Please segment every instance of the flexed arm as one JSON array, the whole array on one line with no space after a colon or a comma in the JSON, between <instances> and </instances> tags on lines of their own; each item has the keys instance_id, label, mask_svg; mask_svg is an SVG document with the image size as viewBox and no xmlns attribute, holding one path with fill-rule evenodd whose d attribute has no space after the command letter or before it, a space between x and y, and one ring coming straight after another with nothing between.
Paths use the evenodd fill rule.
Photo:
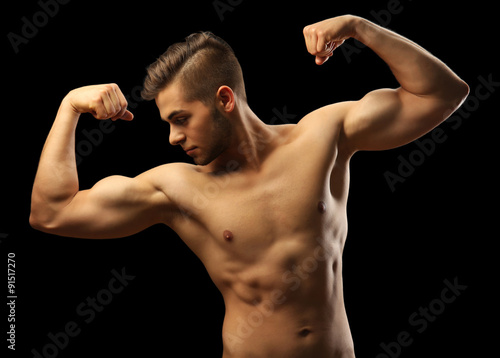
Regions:
<instances>
[{"instance_id":1,"label":"flexed arm","mask_svg":"<svg viewBox=\"0 0 500 358\"><path fill-rule=\"evenodd\" d=\"M457 109L468 94L468 86L442 62L418 45L404 37L360 17L345 15L322 21L305 27L304 35L308 52L315 56L317 65L325 63L335 50L348 38L355 38L373 50L389 67L401 86L397 89L381 89L369 93L361 100L351 103L346 110L341 138L346 146L353 152L359 150L380 150L393 148L407 143L423 135L443 121Z\"/></svg>"},{"instance_id":2,"label":"flexed arm","mask_svg":"<svg viewBox=\"0 0 500 358\"><path fill-rule=\"evenodd\" d=\"M114 176L102 180L89 190L79 190L75 153L75 129L81 113L92 113L96 119L133 120L133 115L127 109L127 101L116 84L83 87L72 91L63 100L42 152L38 169L33 186L30 223L35 229L59 235L89 238L100 238L119 237L132 234L161 221L162 208L169 202L164 193L156 188L148 172L134 178Z\"/></svg>"}]
</instances>

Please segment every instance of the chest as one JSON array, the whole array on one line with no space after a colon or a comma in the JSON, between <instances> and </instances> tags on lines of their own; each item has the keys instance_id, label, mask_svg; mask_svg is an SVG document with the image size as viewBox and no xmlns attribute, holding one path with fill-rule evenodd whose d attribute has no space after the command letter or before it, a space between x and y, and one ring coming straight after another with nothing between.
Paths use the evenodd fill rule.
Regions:
<instances>
[{"instance_id":1,"label":"chest","mask_svg":"<svg viewBox=\"0 0 500 358\"><path fill-rule=\"evenodd\" d=\"M209 178L205 183L194 190L192 201L197 207L198 219L206 230L214 245L232 255L256 257L281 240L285 240L325 228L332 222L335 204L330 191L330 168L320 166L309 161L287 160L283 157L281 160L271 161L260 173L251 175L243 173Z\"/></svg>"}]
</instances>

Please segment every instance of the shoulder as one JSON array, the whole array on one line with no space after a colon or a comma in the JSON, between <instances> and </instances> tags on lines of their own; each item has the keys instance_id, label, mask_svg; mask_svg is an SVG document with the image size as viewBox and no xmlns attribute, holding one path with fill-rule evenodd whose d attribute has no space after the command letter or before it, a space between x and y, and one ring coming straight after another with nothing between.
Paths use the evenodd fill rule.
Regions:
<instances>
[{"instance_id":1,"label":"shoulder","mask_svg":"<svg viewBox=\"0 0 500 358\"><path fill-rule=\"evenodd\" d=\"M195 165L179 162L175 162L158 166L147 171L135 177L140 180L148 183L168 195L170 191L169 188L174 188L179 187L179 184L184 183L192 178L194 174L198 173Z\"/></svg>"},{"instance_id":2,"label":"shoulder","mask_svg":"<svg viewBox=\"0 0 500 358\"><path fill-rule=\"evenodd\" d=\"M325 141L330 144L341 145L345 119L356 102L352 101L341 102L325 106L311 112L302 118L298 123L295 129L295 135L309 141L321 143L323 144Z\"/></svg>"},{"instance_id":3,"label":"shoulder","mask_svg":"<svg viewBox=\"0 0 500 358\"><path fill-rule=\"evenodd\" d=\"M134 178L138 180L152 188L157 192L162 194L167 197L170 206L177 206L180 197L185 196L186 191L189 191L193 184L193 180L196 180L198 172L195 165L179 162L175 162L158 166L147 171Z\"/></svg>"},{"instance_id":4,"label":"shoulder","mask_svg":"<svg viewBox=\"0 0 500 358\"><path fill-rule=\"evenodd\" d=\"M166 176L169 177L174 175L176 176L196 172L196 166L188 163L178 162L172 162L174 163L169 163L158 166L151 169L139 175L138 178L140 177L144 179L151 180L156 180L160 177Z\"/></svg>"},{"instance_id":5,"label":"shoulder","mask_svg":"<svg viewBox=\"0 0 500 358\"><path fill-rule=\"evenodd\" d=\"M136 177L136 178L155 190L156 193L166 199L163 204L164 210L164 214L163 222L167 225L171 227L173 226L177 217L184 212L185 208L189 207L188 202L194 187L199 186L200 174L195 165L181 162L175 162L158 166L147 171Z\"/></svg>"},{"instance_id":6,"label":"shoulder","mask_svg":"<svg viewBox=\"0 0 500 358\"><path fill-rule=\"evenodd\" d=\"M300 120L297 127L304 130L309 129L316 129L320 128L323 129L327 127L334 128L341 126L347 114L356 102L352 101L346 102L341 102L328 105L315 110L311 112L305 116Z\"/></svg>"}]
</instances>

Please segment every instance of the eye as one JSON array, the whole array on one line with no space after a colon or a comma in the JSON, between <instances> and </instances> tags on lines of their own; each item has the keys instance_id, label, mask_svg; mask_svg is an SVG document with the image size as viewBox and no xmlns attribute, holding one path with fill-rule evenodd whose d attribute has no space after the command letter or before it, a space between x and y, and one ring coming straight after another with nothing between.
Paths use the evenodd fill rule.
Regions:
<instances>
[{"instance_id":1,"label":"eye","mask_svg":"<svg viewBox=\"0 0 500 358\"><path fill-rule=\"evenodd\" d=\"M174 123L178 125L182 125L183 124L187 121L188 117L179 117L175 119Z\"/></svg>"}]
</instances>

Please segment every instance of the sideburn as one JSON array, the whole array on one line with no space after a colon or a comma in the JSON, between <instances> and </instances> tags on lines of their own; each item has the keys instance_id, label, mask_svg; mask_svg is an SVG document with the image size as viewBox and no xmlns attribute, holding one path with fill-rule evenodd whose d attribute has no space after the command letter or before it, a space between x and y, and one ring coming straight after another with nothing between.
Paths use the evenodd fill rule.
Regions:
<instances>
[{"instance_id":1,"label":"sideburn","mask_svg":"<svg viewBox=\"0 0 500 358\"><path fill-rule=\"evenodd\" d=\"M216 157L223 153L230 145L232 134L232 128L231 124L228 119L223 116L215 106L213 106L212 111L212 117L214 125L214 130L212 139L214 143L214 155L216 152Z\"/></svg>"},{"instance_id":2,"label":"sideburn","mask_svg":"<svg viewBox=\"0 0 500 358\"><path fill-rule=\"evenodd\" d=\"M227 140L229 140L231 136L232 130L231 125L228 119L223 116L215 106L212 106L212 117L216 131L217 134L216 137L222 137ZM214 138L212 139L216 140L218 139Z\"/></svg>"}]
</instances>

